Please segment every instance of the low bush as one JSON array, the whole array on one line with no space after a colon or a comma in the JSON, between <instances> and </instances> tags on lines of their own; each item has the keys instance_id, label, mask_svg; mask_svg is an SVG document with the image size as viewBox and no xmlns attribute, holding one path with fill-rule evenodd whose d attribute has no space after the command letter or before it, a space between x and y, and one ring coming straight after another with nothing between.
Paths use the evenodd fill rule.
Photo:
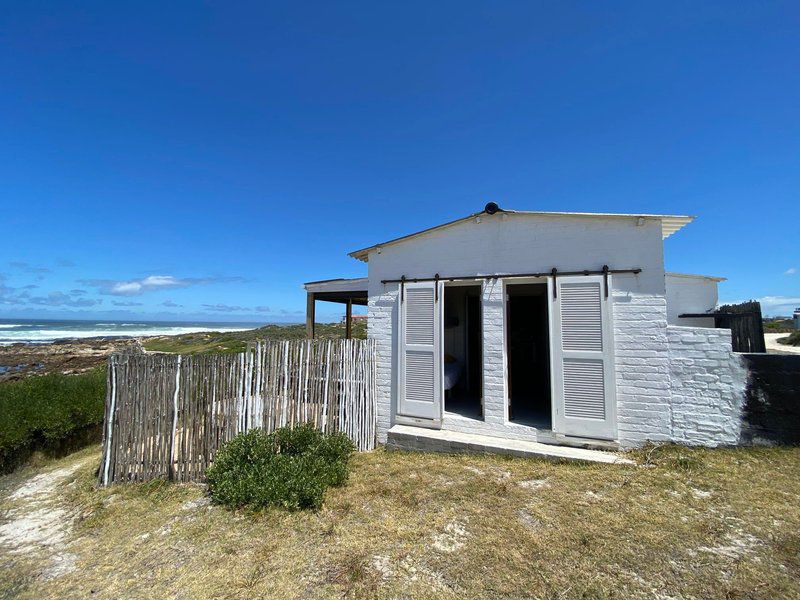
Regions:
<instances>
[{"instance_id":1,"label":"low bush","mask_svg":"<svg viewBox=\"0 0 800 600\"><path fill-rule=\"evenodd\" d=\"M70 450L80 445L99 440L104 413L106 384L105 369L101 367L86 373L78 375L52 374L27 378L22 380L0 383L0 473L9 472L34 451L41 450L57 453L62 450Z\"/></svg>"},{"instance_id":2,"label":"low bush","mask_svg":"<svg viewBox=\"0 0 800 600\"><path fill-rule=\"evenodd\" d=\"M778 342L781 344L793 346L800 346L800 331L796 331L791 333L791 334L784 338L778 338Z\"/></svg>"},{"instance_id":3,"label":"low bush","mask_svg":"<svg viewBox=\"0 0 800 600\"><path fill-rule=\"evenodd\" d=\"M258 429L240 434L220 448L212 465L206 473L210 493L214 502L233 508L247 507L257 509L273 506L280 506L291 510L321 507L326 489L330 486L342 485L347 480L349 459L354 451L354 445L343 433L324 434L308 423L294 428L285 427L268 434Z\"/></svg>"}]
</instances>

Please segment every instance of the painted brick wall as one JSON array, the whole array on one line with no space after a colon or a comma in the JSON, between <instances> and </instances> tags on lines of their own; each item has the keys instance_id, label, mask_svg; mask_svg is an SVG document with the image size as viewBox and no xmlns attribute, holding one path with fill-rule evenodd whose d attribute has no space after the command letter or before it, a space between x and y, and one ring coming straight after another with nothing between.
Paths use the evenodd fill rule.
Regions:
<instances>
[{"instance_id":1,"label":"painted brick wall","mask_svg":"<svg viewBox=\"0 0 800 600\"><path fill-rule=\"evenodd\" d=\"M377 435L379 443L385 443L395 410L396 397L396 381L394 375L397 364L397 358L394 351L394 342L398 329L396 310L399 289L397 285L384 285L370 277L368 309L368 338L376 340L376 351L377 365L376 369L377 417Z\"/></svg>"},{"instance_id":2,"label":"painted brick wall","mask_svg":"<svg viewBox=\"0 0 800 600\"><path fill-rule=\"evenodd\" d=\"M731 351L731 330L697 327L667 326L671 388L672 430L671 437L675 442L696 445L715 446L736 444L740 442L741 420L746 374L746 370L740 356Z\"/></svg>"},{"instance_id":3,"label":"painted brick wall","mask_svg":"<svg viewBox=\"0 0 800 600\"><path fill-rule=\"evenodd\" d=\"M483 365L484 421L488 424L503 426L507 421L506 390L506 364L505 351L503 283L499 280L489 280L484 283L482 301L483 323Z\"/></svg>"},{"instance_id":4,"label":"painted brick wall","mask_svg":"<svg viewBox=\"0 0 800 600\"><path fill-rule=\"evenodd\" d=\"M386 441L386 432L391 425L397 399L395 372L397 361L394 344L398 323L397 313L399 285L381 284L381 280L402 277L463 276L502 273L544 272L554 267L562 270L600 269L605 263L614 268L642 267L640 275L616 275L612 281L617 387L617 408L620 442L626 445L637 445L649 439L662 441L668 439L670 431L668 351L666 333L667 324L661 228L659 220L646 219L640 225L633 219L496 214L456 225L401 243L385 247L369 255L369 307L368 336L376 340L379 359L377 388L379 441ZM483 288L484 426L496 433L520 437L520 426L507 423L502 281L486 280Z\"/></svg>"},{"instance_id":5,"label":"painted brick wall","mask_svg":"<svg viewBox=\"0 0 800 600\"><path fill-rule=\"evenodd\" d=\"M670 394L670 377L667 332L666 303L664 295L638 289L637 278L617 276L615 280L613 295L613 306L617 399L618 440L623 447L633 447L641 445L648 441L657 442L669 441L671 435Z\"/></svg>"}]
</instances>

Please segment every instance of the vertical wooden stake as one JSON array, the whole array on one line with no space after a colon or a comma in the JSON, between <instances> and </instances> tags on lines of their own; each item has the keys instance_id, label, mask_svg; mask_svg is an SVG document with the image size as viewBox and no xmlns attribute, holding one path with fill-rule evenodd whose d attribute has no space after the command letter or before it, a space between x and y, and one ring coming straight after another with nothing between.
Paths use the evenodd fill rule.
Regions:
<instances>
[{"instance_id":1,"label":"vertical wooden stake","mask_svg":"<svg viewBox=\"0 0 800 600\"><path fill-rule=\"evenodd\" d=\"M116 385L115 358L113 355L109 359L109 368L111 372L110 406L109 411L108 424L106 438L107 436L106 452L104 470L103 485L107 487L108 481L110 464L112 452L111 452L113 437L113 429L116 395Z\"/></svg>"},{"instance_id":2,"label":"vertical wooden stake","mask_svg":"<svg viewBox=\"0 0 800 600\"><path fill-rule=\"evenodd\" d=\"M169 457L170 457L169 480L174 479L174 469L175 459L174 455L176 431L177 427L178 409L178 402L180 387L180 382L181 364L182 356L178 355L177 360L175 390L173 400L173 415Z\"/></svg>"}]
</instances>

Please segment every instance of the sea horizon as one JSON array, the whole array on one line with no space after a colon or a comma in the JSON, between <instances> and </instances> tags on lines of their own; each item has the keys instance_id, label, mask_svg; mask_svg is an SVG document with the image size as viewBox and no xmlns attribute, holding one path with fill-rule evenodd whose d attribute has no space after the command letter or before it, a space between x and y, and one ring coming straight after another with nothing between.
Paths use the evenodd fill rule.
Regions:
<instances>
[{"instance_id":1,"label":"sea horizon","mask_svg":"<svg viewBox=\"0 0 800 600\"><path fill-rule=\"evenodd\" d=\"M0 318L0 347L18 343L48 344L61 340L75 340L95 338L126 338L171 335L177 335L207 331L217 331L224 332L249 330L271 324L280 325L288 325L292 323L248 322L231 322L192 320L97 319L46 319Z\"/></svg>"}]
</instances>

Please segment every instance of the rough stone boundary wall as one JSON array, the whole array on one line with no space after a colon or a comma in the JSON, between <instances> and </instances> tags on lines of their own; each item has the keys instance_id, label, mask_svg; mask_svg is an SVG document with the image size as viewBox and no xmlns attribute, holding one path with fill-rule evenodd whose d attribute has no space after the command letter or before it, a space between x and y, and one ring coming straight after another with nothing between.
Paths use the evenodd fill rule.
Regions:
<instances>
[{"instance_id":1,"label":"rough stone boundary wall","mask_svg":"<svg viewBox=\"0 0 800 600\"><path fill-rule=\"evenodd\" d=\"M742 410L745 391L746 369L739 355L731 352L731 330L678 326L667 326L671 390L671 441L692 445L718 446L739 444L740 439Z\"/></svg>"},{"instance_id":2,"label":"rough stone boundary wall","mask_svg":"<svg viewBox=\"0 0 800 600\"><path fill-rule=\"evenodd\" d=\"M742 418L741 444L763 445L782 444L800 445L800 355L762 354L753 354L749 353L740 355L747 369L747 381Z\"/></svg>"}]
</instances>

